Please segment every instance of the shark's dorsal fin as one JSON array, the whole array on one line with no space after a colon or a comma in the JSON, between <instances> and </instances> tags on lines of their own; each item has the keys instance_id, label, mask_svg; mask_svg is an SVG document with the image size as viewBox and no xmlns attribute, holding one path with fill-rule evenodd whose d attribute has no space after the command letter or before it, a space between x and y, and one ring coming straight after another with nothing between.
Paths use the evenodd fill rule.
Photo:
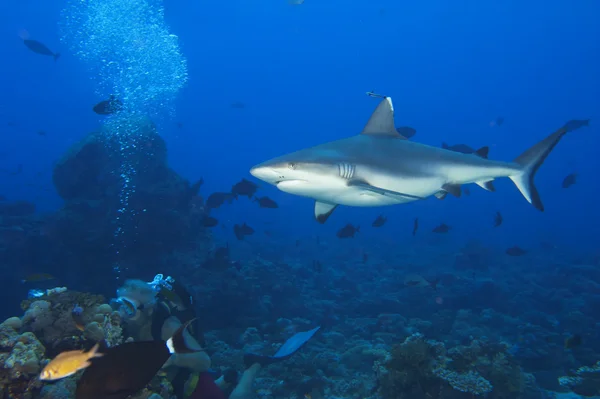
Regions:
<instances>
[{"instance_id":1,"label":"shark's dorsal fin","mask_svg":"<svg viewBox=\"0 0 600 399\"><path fill-rule=\"evenodd\" d=\"M315 201L315 206L314 210L315 218L318 222L322 224L326 222L326 221L338 205L337 204L333 204L317 201Z\"/></svg>"},{"instance_id":2,"label":"shark's dorsal fin","mask_svg":"<svg viewBox=\"0 0 600 399\"><path fill-rule=\"evenodd\" d=\"M406 139L406 138L398 133L395 127L393 105L390 97L385 97L379 104L375 110L361 133L361 134L365 135L380 136L393 138Z\"/></svg>"}]
</instances>

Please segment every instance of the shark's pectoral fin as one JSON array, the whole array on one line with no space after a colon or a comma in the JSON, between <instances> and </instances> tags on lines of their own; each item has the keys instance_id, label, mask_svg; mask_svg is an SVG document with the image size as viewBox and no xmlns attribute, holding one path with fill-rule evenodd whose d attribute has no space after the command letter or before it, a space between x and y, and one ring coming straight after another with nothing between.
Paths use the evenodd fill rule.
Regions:
<instances>
[{"instance_id":1,"label":"shark's pectoral fin","mask_svg":"<svg viewBox=\"0 0 600 399\"><path fill-rule=\"evenodd\" d=\"M435 197L440 200L444 200L446 197L448 193L448 192L441 190L443 191L439 191L434 194Z\"/></svg>"},{"instance_id":2,"label":"shark's pectoral fin","mask_svg":"<svg viewBox=\"0 0 600 399\"><path fill-rule=\"evenodd\" d=\"M425 198L413 195L394 191L373 186L364 181L360 180L352 180L348 182L348 187L357 187L370 192L373 193L398 199L403 201L410 200L420 200Z\"/></svg>"},{"instance_id":3,"label":"shark's pectoral fin","mask_svg":"<svg viewBox=\"0 0 600 399\"><path fill-rule=\"evenodd\" d=\"M330 215L331 215L338 205L339 204L333 204L317 201L315 201L315 206L314 210L315 218L318 222L322 224L326 222Z\"/></svg>"},{"instance_id":4,"label":"shark's pectoral fin","mask_svg":"<svg viewBox=\"0 0 600 399\"><path fill-rule=\"evenodd\" d=\"M488 191L493 192L495 191L495 188L493 184L493 180L488 180L490 181L485 181L475 182L477 185L484 189Z\"/></svg>"},{"instance_id":5,"label":"shark's pectoral fin","mask_svg":"<svg viewBox=\"0 0 600 399\"><path fill-rule=\"evenodd\" d=\"M461 197L462 192L461 190L461 186L458 184L451 184L447 183L442 186L442 189L456 197Z\"/></svg>"},{"instance_id":6,"label":"shark's pectoral fin","mask_svg":"<svg viewBox=\"0 0 600 399\"><path fill-rule=\"evenodd\" d=\"M407 138L398 133L395 127L394 116L394 111L391 99L390 97L385 97L380 103L375 110L361 133L365 135L379 136L402 139L406 140Z\"/></svg>"}]
</instances>

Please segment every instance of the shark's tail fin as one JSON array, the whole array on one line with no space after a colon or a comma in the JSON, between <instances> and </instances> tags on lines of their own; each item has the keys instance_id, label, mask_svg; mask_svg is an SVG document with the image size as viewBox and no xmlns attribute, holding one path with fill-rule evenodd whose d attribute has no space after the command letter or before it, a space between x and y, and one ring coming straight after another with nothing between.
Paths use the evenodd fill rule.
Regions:
<instances>
[{"instance_id":1,"label":"shark's tail fin","mask_svg":"<svg viewBox=\"0 0 600 399\"><path fill-rule=\"evenodd\" d=\"M515 159L514 162L522 166L522 171L515 175L509 177L515 184L527 201L540 211L545 211L538 192L534 184L534 178L537 171L547 157L560 140L569 130L561 128L527 150Z\"/></svg>"}]
</instances>

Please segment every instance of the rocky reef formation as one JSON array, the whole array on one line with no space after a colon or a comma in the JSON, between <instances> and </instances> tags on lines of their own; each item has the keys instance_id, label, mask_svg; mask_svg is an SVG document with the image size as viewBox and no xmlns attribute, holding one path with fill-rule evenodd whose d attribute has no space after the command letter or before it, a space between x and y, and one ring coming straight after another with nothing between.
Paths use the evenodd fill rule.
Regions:
<instances>
[{"instance_id":1,"label":"rocky reef formation","mask_svg":"<svg viewBox=\"0 0 600 399\"><path fill-rule=\"evenodd\" d=\"M151 121L143 118L130 123L134 132L116 134L106 131L91 133L70 148L56 164L53 171L53 183L65 206L56 212L46 215L35 215L35 205L27 202L0 202L0 260L6 268L5 278L9 281L19 281L31 273L50 273L59 279L61 285L94 292L112 293L116 287L114 270L117 266L123 277L149 278L172 264L173 259L181 258L202 261L207 254L211 241L210 232L201 224L206 214L202 200L198 193L202 181L192 184L180 176L168 166L166 145ZM4 290L8 297L23 298L23 288L12 286Z\"/></svg>"},{"instance_id":2,"label":"rocky reef formation","mask_svg":"<svg viewBox=\"0 0 600 399\"><path fill-rule=\"evenodd\" d=\"M199 183L192 185L168 167L166 143L158 134L153 123L146 119L134 122L135 130L128 139L106 131L90 134L70 149L56 165L53 174L53 181L57 191L65 202L63 209L53 216L49 227L65 246L78 249L77 261L62 263L70 275L81 269L81 262L94 262L94 268L86 268L86 273L94 273L94 278L102 279L111 275L110 268L118 262L121 268L133 274L141 271L138 265L143 265L142 269L159 270L166 254L176 250L195 250L210 238L201 224L203 217L202 200L198 197Z\"/></svg>"},{"instance_id":3,"label":"rocky reef formation","mask_svg":"<svg viewBox=\"0 0 600 399\"><path fill-rule=\"evenodd\" d=\"M560 377L559 380L559 384L563 387L568 389L579 395L587 397L596 397L600 395L600 361L592 366L583 366L577 369L572 375Z\"/></svg>"},{"instance_id":4,"label":"rocky reef formation","mask_svg":"<svg viewBox=\"0 0 600 399\"><path fill-rule=\"evenodd\" d=\"M474 340L467 346L458 346L447 349L443 343L425 339L420 333L409 336L402 344L394 346L389 360L375 364L374 368L379 377L381 394L384 399L430 398L437 399L466 399L478 396L495 399L510 398L529 398L542 397L535 385L535 379L532 375L524 373L518 364L508 353L506 345Z\"/></svg>"}]
</instances>

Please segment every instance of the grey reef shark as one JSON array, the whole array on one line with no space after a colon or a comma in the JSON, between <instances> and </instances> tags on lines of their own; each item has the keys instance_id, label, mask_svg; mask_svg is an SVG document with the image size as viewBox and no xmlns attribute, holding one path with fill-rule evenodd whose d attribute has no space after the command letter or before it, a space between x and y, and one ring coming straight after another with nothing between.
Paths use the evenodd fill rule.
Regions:
<instances>
[{"instance_id":1,"label":"grey reef shark","mask_svg":"<svg viewBox=\"0 0 600 399\"><path fill-rule=\"evenodd\" d=\"M441 200L449 193L457 197L461 196L461 185L474 183L488 191L495 191L493 181L498 178L507 177L512 180L526 200L542 212L544 208L534 182L534 176L548 155L564 135L571 130L567 124L528 149L511 162L495 161L472 154L465 154L410 141L398 133L395 127L393 103L390 97L383 97L360 134L298 151L272 159L251 168L250 172L254 177L276 186L280 191L315 199L314 215L317 221L324 224L338 205L370 207L401 204L424 199L434 196Z\"/></svg>"}]
</instances>

